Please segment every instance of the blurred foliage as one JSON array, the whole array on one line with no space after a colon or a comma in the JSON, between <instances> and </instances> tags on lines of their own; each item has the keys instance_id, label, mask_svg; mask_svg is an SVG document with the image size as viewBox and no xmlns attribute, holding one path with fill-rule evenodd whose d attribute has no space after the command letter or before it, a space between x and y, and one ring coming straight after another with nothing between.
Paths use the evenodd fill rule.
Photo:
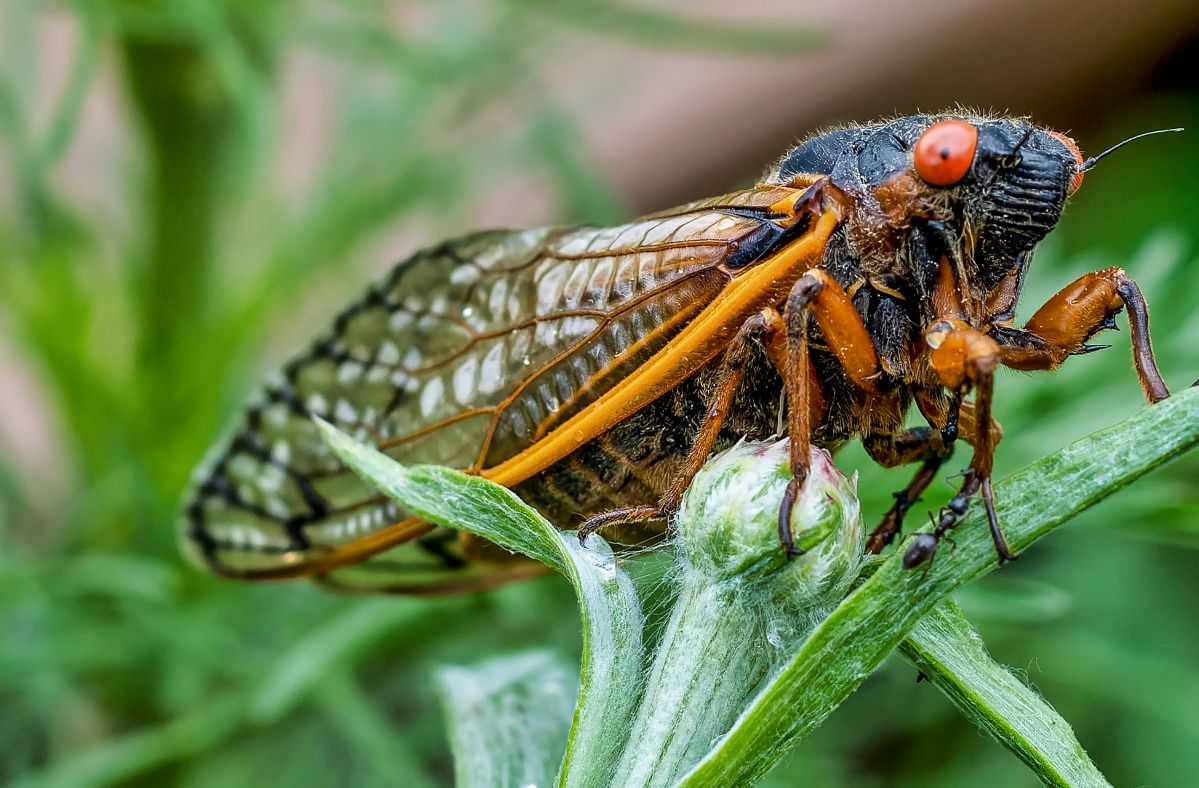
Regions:
<instances>
[{"instance_id":1,"label":"blurred foliage","mask_svg":"<svg viewBox=\"0 0 1199 788\"><path fill-rule=\"evenodd\" d=\"M421 22L409 31L390 22L390 3L77 0L68 4L7 3L0 7L0 161L10 174L0 191L0 320L6 341L31 371L62 440L59 467L49 472L10 452L0 456L0 775L2 783L192 785L446 782L452 773L431 677L437 662L464 663L534 645L578 650L575 605L566 584L552 577L472 597L432 601L341 599L302 584L251 587L209 579L181 564L174 544L175 507L190 470L233 415L274 335L294 346L314 332L301 313L314 292L345 298L368 273L351 268L365 245L414 222L446 234L462 231L454 210L497 181L532 178L568 221L608 221L621 217L619 202L576 145L571 120L538 84L537 65L592 6L543 0L405 3ZM1158 472L961 598L998 659L1026 667L1115 783L1178 783L1199 772L1198 680L1190 659L1199 645L1193 548L1199 544L1199 465L1193 457ZM1192 133L1135 145L1095 169L1032 271L1026 307L1085 270L1121 262L1140 280L1151 302L1162 367L1173 386L1189 385L1197 370L1199 256L1199 137ZM773 777L776 784L1022 784L1024 767L964 723L938 695L898 668L876 676ZM1000 380L1000 475L1141 406L1124 339L1111 350L1071 361L1059 375ZM333 75L331 151L305 189L280 186L275 147L284 136L279 90L287 59L300 56ZM120 121L134 132L129 160L95 163L117 174L111 205L81 203L58 171L104 68L121 75ZM694 21L611 3L598 32L656 46L779 46L811 43L804 31L738 31L730 37ZM60 93L37 95L39 14L70 21L73 55ZM1098 139L1165 125L1199 126L1199 96L1178 92L1149 98ZM907 472L883 473L853 447L838 457L842 467L862 469L865 511L880 512Z\"/></svg>"}]
</instances>

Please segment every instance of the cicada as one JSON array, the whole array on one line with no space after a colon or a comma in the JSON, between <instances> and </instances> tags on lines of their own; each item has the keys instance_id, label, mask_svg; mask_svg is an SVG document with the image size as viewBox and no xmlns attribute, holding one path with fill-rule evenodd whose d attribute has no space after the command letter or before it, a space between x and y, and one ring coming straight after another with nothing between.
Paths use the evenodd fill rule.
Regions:
<instances>
[{"instance_id":1,"label":"cicada","mask_svg":"<svg viewBox=\"0 0 1199 788\"><path fill-rule=\"evenodd\" d=\"M1088 273L1063 288L1018 328L1013 315L1035 247L1057 224L1066 201L1098 158L1084 159L1073 139L1022 119L951 112L900 118L822 132L789 149L752 188L688 204L617 226L480 232L439 244L400 263L263 387L236 430L198 475L182 516L182 540L198 561L222 576L250 579L314 576L343 587L419 594L489 587L535 573L537 568L481 540L412 517L366 485L337 460L319 437L312 417L320 417L404 463L431 463L459 468L508 486L558 526L587 534L601 528L619 542L640 544L664 533L687 485L710 454L742 438L765 439L783 430L790 436L794 479L780 510L780 549L791 551L789 508L804 478L810 444L833 448L856 438L881 466L919 465L873 534L868 549L878 552L899 533L904 515L963 439L974 451L958 490L936 519L935 529L912 540L903 557L908 567L927 562L976 497L985 507L1000 562L1011 557L995 512L990 478L1000 429L991 416L995 369L1054 370L1069 357L1099 349L1089 340L1127 310L1135 371L1150 403L1169 396L1151 352L1146 302L1138 286L1119 267ZM927 425L904 427L913 404Z\"/></svg>"}]
</instances>

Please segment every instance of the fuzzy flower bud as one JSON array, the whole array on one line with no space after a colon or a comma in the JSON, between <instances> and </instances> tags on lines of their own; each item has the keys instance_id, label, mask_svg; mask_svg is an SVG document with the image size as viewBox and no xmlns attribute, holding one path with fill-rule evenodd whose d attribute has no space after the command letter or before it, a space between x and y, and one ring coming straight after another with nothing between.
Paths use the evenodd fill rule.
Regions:
<instances>
[{"instance_id":1,"label":"fuzzy flower bud","mask_svg":"<svg viewBox=\"0 0 1199 788\"><path fill-rule=\"evenodd\" d=\"M683 499L677 522L681 553L686 565L716 581L740 575L748 579L780 572L779 580L801 588L805 594L820 597L843 592L861 567L865 535L856 494L856 477L846 477L833 463L828 451L812 448L809 473L792 510L791 526L794 544L806 553L788 561L779 545L778 516L783 494L790 480L789 440L770 442L741 442L708 462L697 475Z\"/></svg>"},{"instance_id":2,"label":"fuzzy flower bud","mask_svg":"<svg viewBox=\"0 0 1199 788\"><path fill-rule=\"evenodd\" d=\"M800 646L809 631L849 589L863 562L864 532L855 491L856 481L840 473L825 450L812 449L810 471L792 510L793 543L806 553L788 560L779 542L778 513L791 476L787 440L766 443L742 442L710 460L698 474L685 495L676 521L679 562L678 594L649 674L643 700L611 785L672 786L727 731L764 679Z\"/></svg>"}]
</instances>

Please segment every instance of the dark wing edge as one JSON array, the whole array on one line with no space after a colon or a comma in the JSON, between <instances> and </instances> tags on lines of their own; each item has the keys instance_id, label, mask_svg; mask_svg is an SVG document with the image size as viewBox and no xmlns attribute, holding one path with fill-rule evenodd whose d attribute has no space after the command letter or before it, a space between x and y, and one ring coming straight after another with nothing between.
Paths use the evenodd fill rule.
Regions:
<instances>
[{"instance_id":1,"label":"dark wing edge","mask_svg":"<svg viewBox=\"0 0 1199 788\"><path fill-rule=\"evenodd\" d=\"M308 575L328 550L404 520L406 515L392 502L368 489L330 453L317 433L312 417L317 415L360 440L381 440L379 426L414 378L399 371L399 348L378 325L363 329L363 316L376 313L405 317L408 324L420 318L405 312L405 296L397 291L405 277L427 267L429 276L453 277L453 271L472 268L483 253L489 253L505 271L535 260L550 230L524 232L482 231L423 250L395 265L384 279L334 319L332 329L282 366L254 395L229 437L218 443L194 476L182 510L178 533L182 552L196 565L218 575L240 579L268 579ZM454 530L426 527L388 558L389 565L413 576L457 574L470 565L456 542Z\"/></svg>"}]
</instances>

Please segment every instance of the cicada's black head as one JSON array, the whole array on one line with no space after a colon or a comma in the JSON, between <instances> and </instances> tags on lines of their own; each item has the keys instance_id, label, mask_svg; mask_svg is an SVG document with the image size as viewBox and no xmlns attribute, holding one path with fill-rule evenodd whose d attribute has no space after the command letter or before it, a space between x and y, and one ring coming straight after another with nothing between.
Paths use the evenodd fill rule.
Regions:
<instances>
[{"instance_id":1,"label":"cicada's black head","mask_svg":"<svg viewBox=\"0 0 1199 788\"><path fill-rule=\"evenodd\" d=\"M935 276L942 255L970 280L963 289L982 300L1010 275L1020 276L1036 243L1046 236L1060 218L1067 197L1081 182L1083 160L1075 143L1065 136L1018 119L952 113L933 116L912 116L866 126L844 128L815 136L788 152L767 178L770 182L787 183L806 175L823 174L848 197L852 208L846 219L846 240L866 273L895 275L920 287L920 280Z\"/></svg>"}]
</instances>

